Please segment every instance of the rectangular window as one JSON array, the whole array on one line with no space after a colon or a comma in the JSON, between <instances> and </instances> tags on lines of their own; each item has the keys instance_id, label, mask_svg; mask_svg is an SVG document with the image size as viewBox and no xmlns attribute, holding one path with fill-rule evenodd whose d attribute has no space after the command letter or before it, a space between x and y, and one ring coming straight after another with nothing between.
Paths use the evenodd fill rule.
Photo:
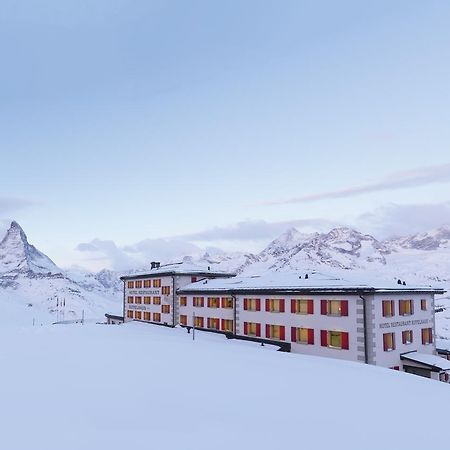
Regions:
<instances>
[{"instance_id":1,"label":"rectangular window","mask_svg":"<svg viewBox=\"0 0 450 450\"><path fill-rule=\"evenodd\" d=\"M138 296L136 297L135 298L135 303L138 304L142 304L142 297Z\"/></svg>"},{"instance_id":2,"label":"rectangular window","mask_svg":"<svg viewBox=\"0 0 450 450\"><path fill-rule=\"evenodd\" d=\"M344 332L332 330L321 330L321 346L326 347L337 349L341 349L348 350L349 348L349 332Z\"/></svg>"},{"instance_id":3,"label":"rectangular window","mask_svg":"<svg viewBox=\"0 0 450 450\"><path fill-rule=\"evenodd\" d=\"M426 299L422 299L421 302L421 309L422 311L426 311L427 309L427 301Z\"/></svg>"},{"instance_id":4,"label":"rectangular window","mask_svg":"<svg viewBox=\"0 0 450 450\"><path fill-rule=\"evenodd\" d=\"M395 349L395 334L393 333L387 333L383 334L383 342L384 352L396 350Z\"/></svg>"},{"instance_id":5,"label":"rectangular window","mask_svg":"<svg viewBox=\"0 0 450 450\"><path fill-rule=\"evenodd\" d=\"M280 325L276 325L266 324L266 338L278 340L285 340L285 327Z\"/></svg>"},{"instance_id":6,"label":"rectangular window","mask_svg":"<svg viewBox=\"0 0 450 450\"><path fill-rule=\"evenodd\" d=\"M193 306L196 307L203 307L204 305L204 297L195 297L194 295L193 300Z\"/></svg>"},{"instance_id":7,"label":"rectangular window","mask_svg":"<svg viewBox=\"0 0 450 450\"><path fill-rule=\"evenodd\" d=\"M285 300L283 299L266 299L266 311L269 312L285 312Z\"/></svg>"},{"instance_id":8,"label":"rectangular window","mask_svg":"<svg viewBox=\"0 0 450 450\"><path fill-rule=\"evenodd\" d=\"M217 318L208 318L207 321L207 328L212 329L219 330L220 326L220 320Z\"/></svg>"},{"instance_id":9,"label":"rectangular window","mask_svg":"<svg viewBox=\"0 0 450 450\"><path fill-rule=\"evenodd\" d=\"M139 280L135 281L135 288L139 289L142 288L142 280Z\"/></svg>"},{"instance_id":10,"label":"rectangular window","mask_svg":"<svg viewBox=\"0 0 450 450\"><path fill-rule=\"evenodd\" d=\"M225 297L221 299L222 307L222 308L227 309L232 309L233 307L233 298L231 297Z\"/></svg>"},{"instance_id":11,"label":"rectangular window","mask_svg":"<svg viewBox=\"0 0 450 450\"><path fill-rule=\"evenodd\" d=\"M413 331L411 330L404 330L406 331L402 331L402 343L406 345L409 344L413 343Z\"/></svg>"},{"instance_id":12,"label":"rectangular window","mask_svg":"<svg viewBox=\"0 0 450 450\"><path fill-rule=\"evenodd\" d=\"M127 312L127 316L128 318L132 318L134 317L133 312L134 311L128 310Z\"/></svg>"},{"instance_id":13,"label":"rectangular window","mask_svg":"<svg viewBox=\"0 0 450 450\"><path fill-rule=\"evenodd\" d=\"M180 297L180 306L185 306L183 307L187 306L187 297Z\"/></svg>"},{"instance_id":14,"label":"rectangular window","mask_svg":"<svg viewBox=\"0 0 450 450\"><path fill-rule=\"evenodd\" d=\"M222 319L222 327L221 325L222 331L230 332L234 332L233 321L233 320Z\"/></svg>"},{"instance_id":15,"label":"rectangular window","mask_svg":"<svg viewBox=\"0 0 450 450\"><path fill-rule=\"evenodd\" d=\"M161 286L161 279L154 279L153 282L153 287L156 288L160 288Z\"/></svg>"},{"instance_id":16,"label":"rectangular window","mask_svg":"<svg viewBox=\"0 0 450 450\"><path fill-rule=\"evenodd\" d=\"M144 296L144 304L148 304L147 305L151 304L151 297L149 296Z\"/></svg>"},{"instance_id":17,"label":"rectangular window","mask_svg":"<svg viewBox=\"0 0 450 450\"><path fill-rule=\"evenodd\" d=\"M199 317L195 316L194 325L195 327L202 328L204 327L204 319L203 317Z\"/></svg>"},{"instance_id":18,"label":"rectangular window","mask_svg":"<svg viewBox=\"0 0 450 450\"><path fill-rule=\"evenodd\" d=\"M164 286L160 289L162 289L162 295L170 295L171 290L170 286Z\"/></svg>"},{"instance_id":19,"label":"rectangular window","mask_svg":"<svg viewBox=\"0 0 450 450\"><path fill-rule=\"evenodd\" d=\"M153 304L156 305L160 305L161 303L161 297L157 296L153 297Z\"/></svg>"},{"instance_id":20,"label":"rectangular window","mask_svg":"<svg viewBox=\"0 0 450 450\"><path fill-rule=\"evenodd\" d=\"M403 316L413 315L414 311L413 304L413 300L399 300L399 313L402 317Z\"/></svg>"},{"instance_id":21,"label":"rectangular window","mask_svg":"<svg viewBox=\"0 0 450 450\"><path fill-rule=\"evenodd\" d=\"M143 319L142 318L142 312L140 311L135 311L135 318L139 320Z\"/></svg>"},{"instance_id":22,"label":"rectangular window","mask_svg":"<svg viewBox=\"0 0 450 450\"><path fill-rule=\"evenodd\" d=\"M220 306L220 298L218 297L208 297L207 302L208 307L211 308L219 308Z\"/></svg>"},{"instance_id":23,"label":"rectangular window","mask_svg":"<svg viewBox=\"0 0 450 450\"><path fill-rule=\"evenodd\" d=\"M156 322L161 322L161 313L159 313L155 312L154 314L153 312L153 321Z\"/></svg>"},{"instance_id":24,"label":"rectangular window","mask_svg":"<svg viewBox=\"0 0 450 450\"><path fill-rule=\"evenodd\" d=\"M129 289L133 289L134 287L134 281L128 281L127 286Z\"/></svg>"},{"instance_id":25,"label":"rectangular window","mask_svg":"<svg viewBox=\"0 0 450 450\"><path fill-rule=\"evenodd\" d=\"M151 280L144 280L144 288L151 288Z\"/></svg>"},{"instance_id":26,"label":"rectangular window","mask_svg":"<svg viewBox=\"0 0 450 450\"><path fill-rule=\"evenodd\" d=\"M260 337L261 335L261 324L259 323L244 322L244 335L251 336Z\"/></svg>"},{"instance_id":27,"label":"rectangular window","mask_svg":"<svg viewBox=\"0 0 450 450\"><path fill-rule=\"evenodd\" d=\"M181 325L185 325L186 327L187 323L187 315L180 315L180 323Z\"/></svg>"},{"instance_id":28,"label":"rectangular window","mask_svg":"<svg viewBox=\"0 0 450 450\"><path fill-rule=\"evenodd\" d=\"M302 300L304 299L292 299L291 302L291 313L300 314L313 314L314 312L314 304L312 299Z\"/></svg>"},{"instance_id":29,"label":"rectangular window","mask_svg":"<svg viewBox=\"0 0 450 450\"><path fill-rule=\"evenodd\" d=\"M314 344L314 331L313 329L292 327L291 330L291 341L293 342L307 344Z\"/></svg>"},{"instance_id":30,"label":"rectangular window","mask_svg":"<svg viewBox=\"0 0 450 450\"><path fill-rule=\"evenodd\" d=\"M151 321L151 313L149 312L144 312L144 320L149 321Z\"/></svg>"},{"instance_id":31,"label":"rectangular window","mask_svg":"<svg viewBox=\"0 0 450 450\"><path fill-rule=\"evenodd\" d=\"M132 296L128 296L127 302L130 304L134 303L134 297Z\"/></svg>"},{"instance_id":32,"label":"rectangular window","mask_svg":"<svg viewBox=\"0 0 450 450\"><path fill-rule=\"evenodd\" d=\"M249 311L260 311L261 309L261 301L260 299L248 298L244 298L244 310Z\"/></svg>"},{"instance_id":33,"label":"rectangular window","mask_svg":"<svg viewBox=\"0 0 450 450\"><path fill-rule=\"evenodd\" d=\"M395 315L394 306L394 301L392 300L383 300L382 303L382 313L383 317L392 317Z\"/></svg>"},{"instance_id":34,"label":"rectangular window","mask_svg":"<svg viewBox=\"0 0 450 450\"><path fill-rule=\"evenodd\" d=\"M321 300L321 315L338 316L348 316L348 300Z\"/></svg>"},{"instance_id":35,"label":"rectangular window","mask_svg":"<svg viewBox=\"0 0 450 450\"><path fill-rule=\"evenodd\" d=\"M162 305L161 310L162 313L165 314L170 314L170 305Z\"/></svg>"},{"instance_id":36,"label":"rectangular window","mask_svg":"<svg viewBox=\"0 0 450 450\"><path fill-rule=\"evenodd\" d=\"M422 343L423 345L427 345L432 344L433 340L433 335L432 328L424 328L426 329L422 329Z\"/></svg>"}]
</instances>

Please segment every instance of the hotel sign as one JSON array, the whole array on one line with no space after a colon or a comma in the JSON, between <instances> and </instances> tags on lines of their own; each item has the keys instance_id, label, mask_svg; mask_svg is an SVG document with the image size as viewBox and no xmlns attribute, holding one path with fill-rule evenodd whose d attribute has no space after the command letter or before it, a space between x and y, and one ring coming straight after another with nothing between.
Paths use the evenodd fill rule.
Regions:
<instances>
[{"instance_id":1,"label":"hotel sign","mask_svg":"<svg viewBox=\"0 0 450 450\"><path fill-rule=\"evenodd\" d=\"M378 328L394 328L398 327L416 325L427 324L431 321L428 319L417 319L415 320L411 320L392 322L380 323Z\"/></svg>"},{"instance_id":2,"label":"hotel sign","mask_svg":"<svg viewBox=\"0 0 450 450\"><path fill-rule=\"evenodd\" d=\"M138 295L145 296L150 296L152 295L157 296L161 296L161 289L146 289L144 290L129 290L127 291L129 295L135 295L140 296Z\"/></svg>"},{"instance_id":3,"label":"hotel sign","mask_svg":"<svg viewBox=\"0 0 450 450\"><path fill-rule=\"evenodd\" d=\"M132 310L136 310L147 311L147 307L144 305L129 304L128 307L128 309Z\"/></svg>"}]
</instances>

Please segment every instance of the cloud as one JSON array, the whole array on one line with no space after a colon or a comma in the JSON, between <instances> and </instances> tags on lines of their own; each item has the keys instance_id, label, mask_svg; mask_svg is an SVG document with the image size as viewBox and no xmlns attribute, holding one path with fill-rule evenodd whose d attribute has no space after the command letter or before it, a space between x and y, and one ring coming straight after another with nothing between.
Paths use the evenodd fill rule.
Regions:
<instances>
[{"instance_id":1,"label":"cloud","mask_svg":"<svg viewBox=\"0 0 450 450\"><path fill-rule=\"evenodd\" d=\"M352 186L332 191L310 194L294 198L278 201L264 202L265 205L277 205L313 202L327 199L346 198L367 193L406 188L417 187L435 183L450 182L450 164L426 167L414 170L393 173L380 181L357 186Z\"/></svg>"}]
</instances>

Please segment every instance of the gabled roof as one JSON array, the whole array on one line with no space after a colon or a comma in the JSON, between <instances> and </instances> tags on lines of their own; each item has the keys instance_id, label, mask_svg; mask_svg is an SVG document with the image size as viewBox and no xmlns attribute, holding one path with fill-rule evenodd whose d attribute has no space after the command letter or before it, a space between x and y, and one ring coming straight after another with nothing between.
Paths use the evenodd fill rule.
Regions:
<instances>
[{"instance_id":1,"label":"gabled roof","mask_svg":"<svg viewBox=\"0 0 450 450\"><path fill-rule=\"evenodd\" d=\"M442 357L431 354L427 354L419 353L416 351L401 354L400 357L403 360L411 361L425 366L435 371L445 371L450 370L450 361Z\"/></svg>"}]
</instances>

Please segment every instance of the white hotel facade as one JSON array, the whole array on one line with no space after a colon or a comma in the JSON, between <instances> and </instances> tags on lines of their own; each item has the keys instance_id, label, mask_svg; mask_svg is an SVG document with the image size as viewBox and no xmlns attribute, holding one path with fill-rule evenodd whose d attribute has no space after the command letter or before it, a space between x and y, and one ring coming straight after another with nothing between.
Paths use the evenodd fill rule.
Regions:
<instances>
[{"instance_id":1,"label":"white hotel facade","mask_svg":"<svg viewBox=\"0 0 450 450\"><path fill-rule=\"evenodd\" d=\"M170 326L181 325L227 334L230 338L246 339L279 345L282 350L311 355L335 358L377 365L446 381L450 362L436 355L434 297L444 291L425 286L407 286L403 284L359 284L320 274L272 274L259 277L236 277L231 273L203 269L193 265L179 264L159 267L156 263L149 273L121 278L124 282L124 321L137 320Z\"/></svg>"}]
</instances>

